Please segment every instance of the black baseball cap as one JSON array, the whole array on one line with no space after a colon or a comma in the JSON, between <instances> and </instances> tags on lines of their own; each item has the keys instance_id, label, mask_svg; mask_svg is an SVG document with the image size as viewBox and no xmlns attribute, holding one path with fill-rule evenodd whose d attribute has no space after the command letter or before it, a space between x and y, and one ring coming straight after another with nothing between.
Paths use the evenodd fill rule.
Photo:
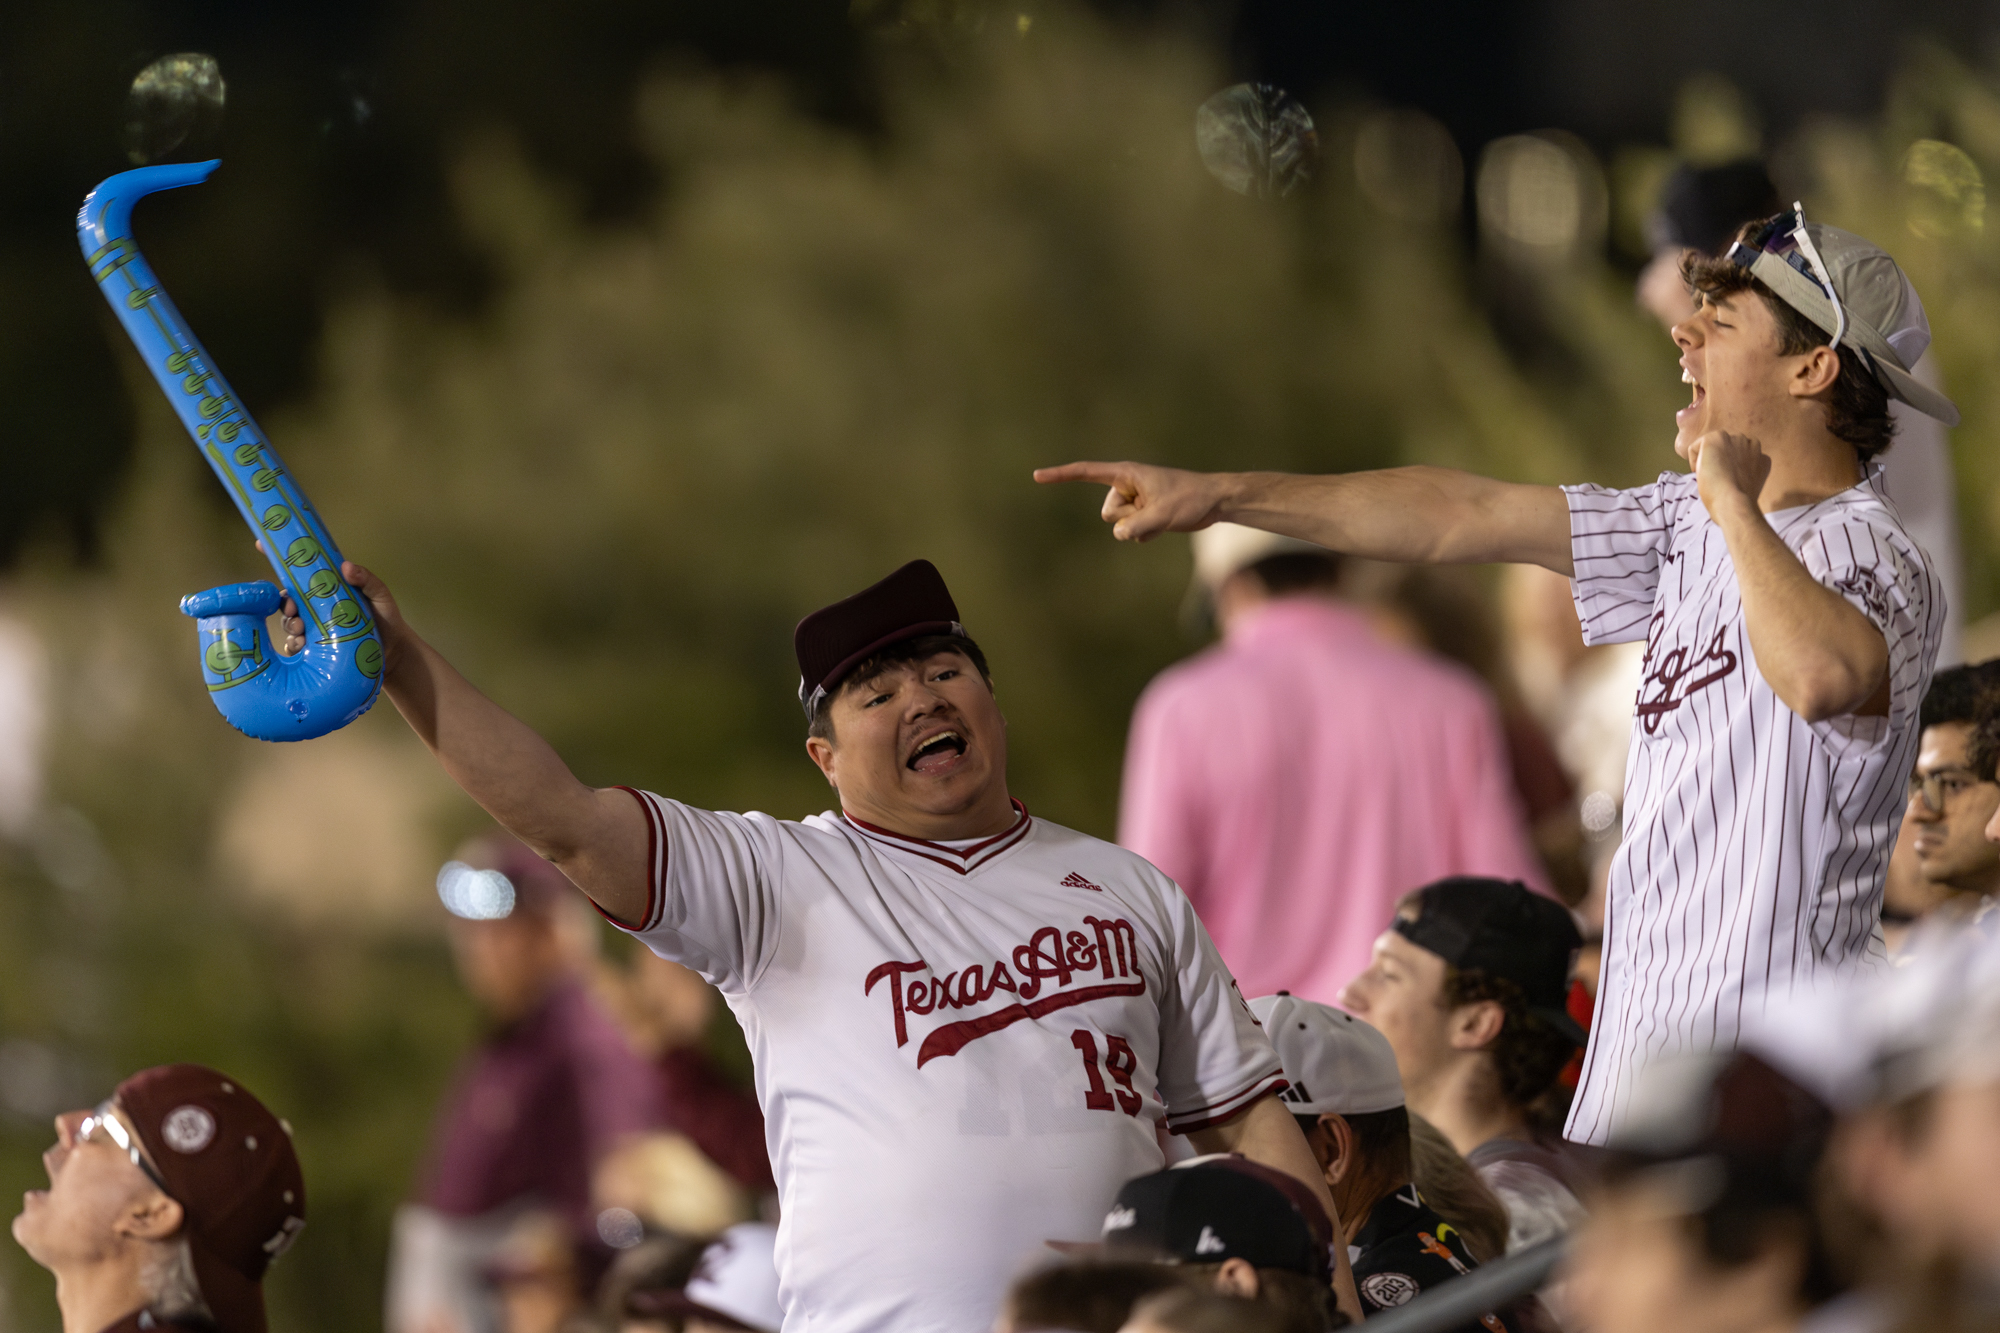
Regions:
<instances>
[{"instance_id":1,"label":"black baseball cap","mask_svg":"<svg viewBox=\"0 0 2000 1333\"><path fill-rule=\"evenodd\" d=\"M1325 1210L1303 1182L1237 1154L1207 1156L1126 1182L1104 1222L1103 1251L1108 1257L1165 1259L1173 1262L1216 1263L1238 1257L1258 1268L1283 1269L1323 1280L1328 1278L1333 1231Z\"/></svg>"},{"instance_id":2,"label":"black baseball cap","mask_svg":"<svg viewBox=\"0 0 2000 1333\"><path fill-rule=\"evenodd\" d=\"M1416 915L1398 914L1391 929L1459 970L1476 970L1511 981L1524 992L1528 1011L1561 1035L1581 1046L1588 1037L1566 1010L1571 968L1583 941L1568 908L1519 882L1470 875L1441 879L1414 892L1406 902Z\"/></svg>"},{"instance_id":3,"label":"black baseball cap","mask_svg":"<svg viewBox=\"0 0 2000 1333\"><path fill-rule=\"evenodd\" d=\"M1662 185L1658 206L1648 221L1648 238L1652 248L1693 249L1707 255L1719 253L1732 241L1743 223L1771 216L1782 206L1778 191L1762 162L1752 157L1709 167L1679 166Z\"/></svg>"},{"instance_id":4,"label":"black baseball cap","mask_svg":"<svg viewBox=\"0 0 2000 1333\"><path fill-rule=\"evenodd\" d=\"M913 560L864 590L804 617L795 628L794 645L801 676L798 699L810 719L820 698L835 689L848 673L875 653L905 640L933 634L967 638L957 607L940 572L930 561Z\"/></svg>"}]
</instances>

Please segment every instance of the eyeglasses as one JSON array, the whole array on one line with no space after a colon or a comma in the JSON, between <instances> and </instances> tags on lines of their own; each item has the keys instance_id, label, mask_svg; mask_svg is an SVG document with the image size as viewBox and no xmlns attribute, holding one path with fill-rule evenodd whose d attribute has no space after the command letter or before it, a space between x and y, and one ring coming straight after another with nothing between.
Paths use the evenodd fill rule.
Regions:
<instances>
[{"instance_id":1,"label":"eyeglasses","mask_svg":"<svg viewBox=\"0 0 2000 1333\"><path fill-rule=\"evenodd\" d=\"M1969 771L1961 769L1946 769L1927 775L1912 775L1908 785L1909 799L1920 801L1931 814L1943 814L1947 801L1978 784L1980 780Z\"/></svg>"},{"instance_id":2,"label":"eyeglasses","mask_svg":"<svg viewBox=\"0 0 2000 1333\"><path fill-rule=\"evenodd\" d=\"M107 1100L99 1105L94 1112L79 1123L75 1136L78 1144L90 1143L100 1133L119 1149L127 1153L132 1163L144 1173L152 1183L170 1198L174 1197L173 1192L155 1168L144 1156L140 1148L114 1113L111 1101Z\"/></svg>"},{"instance_id":3,"label":"eyeglasses","mask_svg":"<svg viewBox=\"0 0 2000 1333\"><path fill-rule=\"evenodd\" d=\"M1808 231L1801 203L1795 202L1791 214L1781 213L1766 220L1750 240L1734 242L1725 255L1726 259L1746 269L1752 268L1759 253L1768 254L1789 264L1820 288L1833 306L1836 322L1830 345L1837 350L1841 346L1847 327L1847 314L1827 269ZM1865 350L1856 345L1854 349L1866 362L1870 358Z\"/></svg>"}]
</instances>

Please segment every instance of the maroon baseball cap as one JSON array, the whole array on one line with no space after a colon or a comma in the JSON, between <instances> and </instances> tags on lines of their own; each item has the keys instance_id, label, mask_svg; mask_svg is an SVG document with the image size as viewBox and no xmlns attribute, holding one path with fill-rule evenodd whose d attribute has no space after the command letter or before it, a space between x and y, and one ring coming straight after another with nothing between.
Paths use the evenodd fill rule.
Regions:
<instances>
[{"instance_id":1,"label":"maroon baseball cap","mask_svg":"<svg viewBox=\"0 0 2000 1333\"><path fill-rule=\"evenodd\" d=\"M799 698L809 720L821 697L835 688L846 675L870 656L903 640L934 634L967 637L953 599L939 571L930 561L911 561L871 587L804 617L795 628L795 650L801 674Z\"/></svg>"},{"instance_id":2,"label":"maroon baseball cap","mask_svg":"<svg viewBox=\"0 0 2000 1333\"><path fill-rule=\"evenodd\" d=\"M170 1194L181 1205L196 1278L221 1333L268 1333L261 1281L271 1262L288 1249L305 1222L305 1190L289 1127L231 1078L199 1065L177 1064L143 1070L120 1083L114 1095Z\"/></svg>"}]
</instances>

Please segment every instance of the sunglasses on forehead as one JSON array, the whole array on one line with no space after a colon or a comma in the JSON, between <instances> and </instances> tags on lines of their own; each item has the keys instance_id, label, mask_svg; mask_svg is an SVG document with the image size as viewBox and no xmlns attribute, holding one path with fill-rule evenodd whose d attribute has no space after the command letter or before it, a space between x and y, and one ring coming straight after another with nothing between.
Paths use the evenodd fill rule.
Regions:
<instances>
[{"instance_id":1,"label":"sunglasses on forehead","mask_svg":"<svg viewBox=\"0 0 2000 1333\"><path fill-rule=\"evenodd\" d=\"M1723 255L1726 260L1746 269L1752 269L1760 253L1787 263L1821 289L1833 307L1836 323L1830 345L1837 350L1841 346L1847 327L1847 314L1829 273L1808 231L1802 205L1795 201L1792 211L1775 215L1763 221L1747 241L1735 241ZM1865 362L1869 361L1867 351L1850 343Z\"/></svg>"},{"instance_id":2,"label":"sunglasses on forehead","mask_svg":"<svg viewBox=\"0 0 2000 1333\"><path fill-rule=\"evenodd\" d=\"M90 1143L100 1136L128 1155L132 1163L147 1176L150 1181L171 1199L175 1196L159 1173L143 1154L140 1147L116 1115L111 1101L107 1100L99 1105L94 1112L79 1123L75 1137L78 1144Z\"/></svg>"}]
</instances>

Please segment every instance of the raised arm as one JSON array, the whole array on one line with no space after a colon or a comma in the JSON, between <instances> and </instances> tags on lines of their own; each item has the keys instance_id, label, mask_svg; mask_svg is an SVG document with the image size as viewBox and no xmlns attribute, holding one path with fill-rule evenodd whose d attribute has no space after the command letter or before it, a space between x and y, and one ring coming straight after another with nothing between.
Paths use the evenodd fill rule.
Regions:
<instances>
[{"instance_id":1,"label":"raised arm","mask_svg":"<svg viewBox=\"0 0 2000 1333\"><path fill-rule=\"evenodd\" d=\"M481 693L407 625L384 582L363 567L347 561L341 572L374 608L384 645L384 687L391 701L453 779L500 824L557 866L609 915L626 922L642 922L648 906L647 828L638 804L624 790L591 788L578 780L543 737Z\"/></svg>"},{"instance_id":2,"label":"raised arm","mask_svg":"<svg viewBox=\"0 0 2000 1333\"><path fill-rule=\"evenodd\" d=\"M1340 475L1311 476L1277 473L1198 473L1137 463L1080 462L1035 471L1038 483L1093 482L1110 488L1101 512L1120 540L1144 541L1166 531L1194 531L1219 521L1233 522L1311 541L1342 553L1404 563L1532 563L1572 576L1569 517L1565 496L1555 487L1506 483L1455 470L1424 466Z\"/></svg>"},{"instance_id":3,"label":"raised arm","mask_svg":"<svg viewBox=\"0 0 2000 1333\"><path fill-rule=\"evenodd\" d=\"M1890 706L1889 653L1883 631L1834 590L1820 583L1773 529L1758 501L1772 467L1757 441L1724 432L1711 432L1697 439L1691 449L1701 499L1722 532L1736 569L1745 626L1758 669L1781 702L1806 721L1817 722L1848 714L1886 716Z\"/></svg>"}]
</instances>

